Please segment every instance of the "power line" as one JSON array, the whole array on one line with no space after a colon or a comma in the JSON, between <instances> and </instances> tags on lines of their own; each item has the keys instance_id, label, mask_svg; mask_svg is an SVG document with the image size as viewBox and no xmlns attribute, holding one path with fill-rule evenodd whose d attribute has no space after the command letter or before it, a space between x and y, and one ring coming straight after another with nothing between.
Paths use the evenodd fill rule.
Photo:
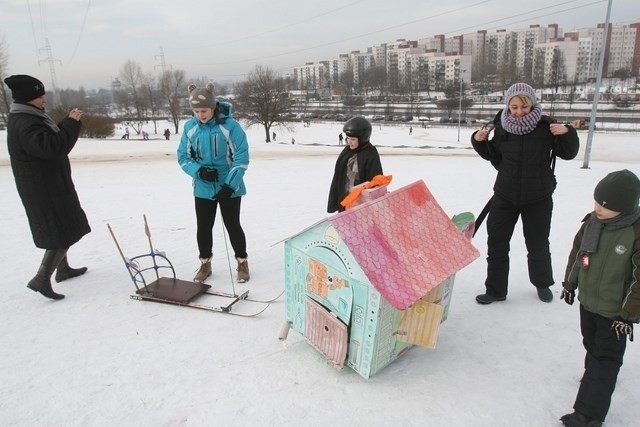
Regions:
<instances>
[{"instance_id":1,"label":"power line","mask_svg":"<svg viewBox=\"0 0 640 427\"><path fill-rule=\"evenodd\" d=\"M320 47L324 47L348 41L383 32L400 27L409 25L431 19L437 18L448 14L453 13L483 4L488 2L491 0L482 0L482 1L475 3L470 6L461 7L437 14L425 17L399 24L362 34L335 41L329 42L308 47L266 56L258 58L254 58L245 60L231 61L219 63L207 64L191 64L194 65L226 65L239 63L250 62L278 57L315 49Z\"/></svg>"},{"instance_id":2,"label":"power line","mask_svg":"<svg viewBox=\"0 0 640 427\"><path fill-rule=\"evenodd\" d=\"M488 1L487 0L468 6L462 7L434 15L395 25L378 30L343 39L322 44L272 55L244 60L232 61L222 63L208 64L191 64L194 65L224 65L256 61L278 57L331 45L375 34L397 28L402 27L426 20L439 17L443 15L455 12L477 6ZM548 6L536 9L502 18L489 21L472 26L461 28L450 32L444 33L449 35L454 34L458 34L462 31L480 27L486 30L486 25L527 15L543 10L547 10ZM536 16L508 23L506 25L511 25L565 12L590 6L608 1L606 0L598 0L590 3ZM583 0L571 0L552 6L555 7L561 6ZM234 74L222 75L225 77L240 77L245 76L249 73L242 73L240 74ZM284 67L280 70L288 70L293 67ZM495 27L499 28L504 25Z\"/></svg>"},{"instance_id":3,"label":"power line","mask_svg":"<svg viewBox=\"0 0 640 427\"><path fill-rule=\"evenodd\" d=\"M557 14L590 6L607 1L608 0L598 0L591 3L586 4L540 15L516 21L506 23L506 24L490 28L486 28L486 24L492 24L497 22L509 20L516 17L527 15L543 10L547 10L549 7L545 7L507 17L486 22L481 24L465 27L450 31L444 34L450 35L453 34L459 34L460 32L476 28L482 27L482 29L496 29L508 25L512 25L532 20ZM582 0L571 0L552 6L556 7Z\"/></svg>"},{"instance_id":4,"label":"power line","mask_svg":"<svg viewBox=\"0 0 640 427\"><path fill-rule=\"evenodd\" d=\"M34 40L34 46L36 53L36 58L38 55L38 45L37 38L34 25L33 18L31 10L29 1L27 0L27 7L28 9L31 26L32 33Z\"/></svg>"},{"instance_id":5,"label":"power line","mask_svg":"<svg viewBox=\"0 0 640 427\"><path fill-rule=\"evenodd\" d=\"M69 59L68 63L71 63L75 56L81 39L82 37L86 21L91 4L91 0L88 0L87 6L85 10L85 12L78 37L72 54L70 59Z\"/></svg>"},{"instance_id":6,"label":"power line","mask_svg":"<svg viewBox=\"0 0 640 427\"><path fill-rule=\"evenodd\" d=\"M191 49L198 49L231 44L250 39L261 37L265 35L282 31L285 29L300 25L304 23L312 21L316 19L333 13L352 6L365 0L358 0L348 4L310 17L306 19L296 21L289 25L279 26L275 28L258 33L249 35L228 41L224 41L216 43L197 46L192 45L176 47L174 48L170 47L167 49L178 49L182 50Z\"/></svg>"}]
</instances>

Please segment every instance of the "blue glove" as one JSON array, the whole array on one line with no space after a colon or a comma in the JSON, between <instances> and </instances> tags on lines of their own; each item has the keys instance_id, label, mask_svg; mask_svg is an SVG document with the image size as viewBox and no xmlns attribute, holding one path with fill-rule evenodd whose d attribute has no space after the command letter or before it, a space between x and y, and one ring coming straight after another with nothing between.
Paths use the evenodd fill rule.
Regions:
<instances>
[{"instance_id":1,"label":"blue glove","mask_svg":"<svg viewBox=\"0 0 640 427\"><path fill-rule=\"evenodd\" d=\"M618 341L619 341L622 336L628 335L631 342L633 342L633 325L629 322L625 320L619 319L613 321L611 325L611 330L615 331Z\"/></svg>"},{"instance_id":2,"label":"blue glove","mask_svg":"<svg viewBox=\"0 0 640 427\"><path fill-rule=\"evenodd\" d=\"M223 184L221 188L218 192L215 198L216 200L220 202L227 199L233 194L234 190L229 186L225 184Z\"/></svg>"},{"instance_id":3,"label":"blue glove","mask_svg":"<svg viewBox=\"0 0 640 427\"><path fill-rule=\"evenodd\" d=\"M201 167L198 171L198 177L202 180L212 182L217 182L218 180L218 172L216 168Z\"/></svg>"}]
</instances>

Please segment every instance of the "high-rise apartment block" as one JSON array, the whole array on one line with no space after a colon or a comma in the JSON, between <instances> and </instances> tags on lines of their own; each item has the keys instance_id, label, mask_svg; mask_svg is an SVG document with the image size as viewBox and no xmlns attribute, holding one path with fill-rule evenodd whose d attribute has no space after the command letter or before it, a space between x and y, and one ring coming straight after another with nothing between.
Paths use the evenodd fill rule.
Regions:
<instances>
[{"instance_id":1,"label":"high-rise apartment block","mask_svg":"<svg viewBox=\"0 0 640 427\"><path fill-rule=\"evenodd\" d=\"M518 80L525 80L537 85L553 85L581 83L596 79L599 68L599 60L605 29L603 23L594 28L584 28L565 33L555 23L544 27L532 25L527 28L514 30L483 31L451 37L441 35L415 40L402 39L367 48L366 52L356 51L329 59L294 67L293 73L298 89L315 90L335 87L340 83L349 92L383 88L387 91L420 91L443 90L448 86L460 84L460 80L467 83L486 83L491 85L504 86ZM603 77L621 76L638 77L640 66L640 20L617 24L609 24L605 46Z\"/></svg>"}]
</instances>

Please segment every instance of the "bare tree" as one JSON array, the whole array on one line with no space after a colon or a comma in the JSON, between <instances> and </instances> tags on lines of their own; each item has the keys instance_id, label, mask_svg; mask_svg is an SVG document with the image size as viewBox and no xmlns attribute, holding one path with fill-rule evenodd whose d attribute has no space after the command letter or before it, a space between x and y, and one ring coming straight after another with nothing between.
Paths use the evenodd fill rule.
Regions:
<instances>
[{"instance_id":1,"label":"bare tree","mask_svg":"<svg viewBox=\"0 0 640 427\"><path fill-rule=\"evenodd\" d=\"M271 142L271 130L272 125L277 125L289 128L286 116L290 113L292 104L287 89L287 82L276 74L272 69L258 65L248 76L246 80L237 85L237 104L238 117L246 120L249 126L258 124L263 126L265 131L265 142Z\"/></svg>"},{"instance_id":2,"label":"bare tree","mask_svg":"<svg viewBox=\"0 0 640 427\"><path fill-rule=\"evenodd\" d=\"M182 115L183 103L187 96L186 93L185 72L182 70L172 70L164 73L161 77L160 85L161 87L161 94L167 105L172 122L174 126L174 133L179 133L179 123L181 115Z\"/></svg>"},{"instance_id":3,"label":"bare tree","mask_svg":"<svg viewBox=\"0 0 640 427\"><path fill-rule=\"evenodd\" d=\"M7 89L4 83L4 78L7 74L6 71L8 67L8 63L9 59L8 49L3 35L0 39L0 77L2 77L2 81L0 81L0 122L7 123L9 109L10 103L9 97L7 93Z\"/></svg>"},{"instance_id":4,"label":"bare tree","mask_svg":"<svg viewBox=\"0 0 640 427\"><path fill-rule=\"evenodd\" d=\"M143 84L143 73L139 64L128 59L120 71L120 78L128 101L125 108L133 107L134 111L128 111L129 124L139 135L143 124L145 106L141 88Z\"/></svg>"},{"instance_id":5,"label":"bare tree","mask_svg":"<svg viewBox=\"0 0 640 427\"><path fill-rule=\"evenodd\" d=\"M154 126L154 134L158 133L157 125L158 113L162 106L160 92L156 84L154 76L151 74L145 74L142 79L141 90L142 97L144 101L143 104L148 110L150 118Z\"/></svg>"}]
</instances>

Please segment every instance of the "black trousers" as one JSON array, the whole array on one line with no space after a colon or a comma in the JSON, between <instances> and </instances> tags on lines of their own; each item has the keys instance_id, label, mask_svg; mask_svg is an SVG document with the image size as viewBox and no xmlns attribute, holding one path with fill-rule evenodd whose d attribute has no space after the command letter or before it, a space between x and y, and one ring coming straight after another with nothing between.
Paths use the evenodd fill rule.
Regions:
<instances>
[{"instance_id":1,"label":"black trousers","mask_svg":"<svg viewBox=\"0 0 640 427\"><path fill-rule=\"evenodd\" d=\"M195 197L195 207L197 223L197 241L200 258L208 258L212 256L213 238L213 228L215 221L218 204L219 205L225 229L227 230L228 236L236 258L247 258L245 235L240 223L240 215L241 201L242 197L228 198L219 203L217 200L212 200Z\"/></svg>"},{"instance_id":2,"label":"black trousers","mask_svg":"<svg viewBox=\"0 0 640 427\"><path fill-rule=\"evenodd\" d=\"M623 363L623 358L626 348L626 336L621 337L619 341L615 333L610 329L613 321L597 314L590 312L580 305L581 332L583 337L583 344L586 350L585 369L574 405L575 410L591 418L604 421L609 409L612 395L614 391L619 371Z\"/></svg>"},{"instance_id":3,"label":"black trousers","mask_svg":"<svg viewBox=\"0 0 640 427\"><path fill-rule=\"evenodd\" d=\"M498 195L494 195L487 220L487 230L488 234L487 243L488 248L487 267L487 276L485 284L487 294L497 297L506 297L508 291L509 259L510 243L518 218L521 217L524 237L527 251L529 278L532 284L538 288L548 287L554 284L549 245L549 238L553 205L552 196L536 202L519 205L513 203Z\"/></svg>"}]
</instances>

